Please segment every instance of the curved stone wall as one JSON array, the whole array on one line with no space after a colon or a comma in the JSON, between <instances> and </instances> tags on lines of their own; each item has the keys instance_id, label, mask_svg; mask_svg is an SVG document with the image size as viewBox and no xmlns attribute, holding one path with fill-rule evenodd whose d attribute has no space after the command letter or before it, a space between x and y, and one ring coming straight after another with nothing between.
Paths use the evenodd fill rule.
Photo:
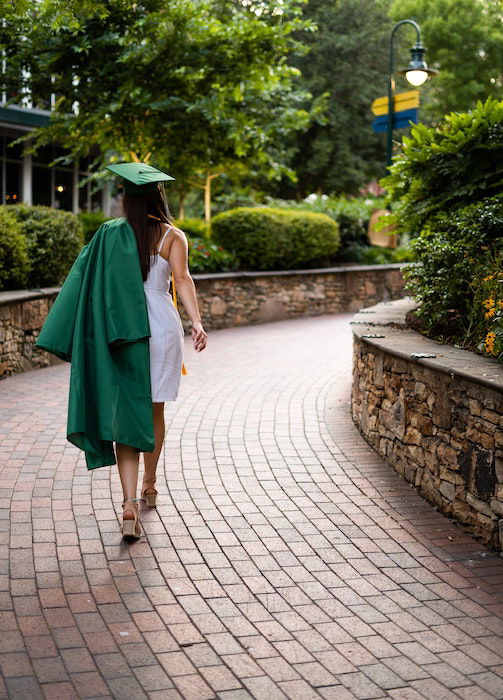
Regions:
<instances>
[{"instance_id":1,"label":"curved stone wall","mask_svg":"<svg viewBox=\"0 0 503 700\"><path fill-rule=\"evenodd\" d=\"M346 311L354 311L383 299L397 299L403 294L402 264L365 266L358 265L318 269L269 272L247 272L193 275L204 325L207 330L260 323L291 318ZM59 362L54 356L33 347L48 312L59 291L58 287L45 289L0 292L0 377ZM191 326L182 304L178 304L184 327Z\"/></svg>"},{"instance_id":2,"label":"curved stone wall","mask_svg":"<svg viewBox=\"0 0 503 700\"><path fill-rule=\"evenodd\" d=\"M406 313L417 305L407 298L395 302L379 304L361 311L352 320L354 347L352 410L353 419L365 438L407 481L416 486L424 497L494 549L503 550L503 366L494 360L430 340L404 326Z\"/></svg>"}]
</instances>

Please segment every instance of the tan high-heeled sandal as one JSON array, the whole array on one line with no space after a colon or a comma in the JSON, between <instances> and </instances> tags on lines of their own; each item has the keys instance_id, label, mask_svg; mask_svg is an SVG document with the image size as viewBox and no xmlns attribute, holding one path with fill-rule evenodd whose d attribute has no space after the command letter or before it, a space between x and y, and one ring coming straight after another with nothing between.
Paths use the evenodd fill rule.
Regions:
<instances>
[{"instance_id":1,"label":"tan high-heeled sandal","mask_svg":"<svg viewBox=\"0 0 503 700\"><path fill-rule=\"evenodd\" d=\"M156 500L158 493L154 486L156 480L156 476L151 478L144 478L143 481L141 497L145 500L147 506L152 507L156 507Z\"/></svg>"},{"instance_id":2,"label":"tan high-heeled sandal","mask_svg":"<svg viewBox=\"0 0 503 700\"><path fill-rule=\"evenodd\" d=\"M123 537L131 537L140 538L142 534L138 509L138 500L135 498L128 498L123 501L123 507L130 502L132 503L132 507L123 511L122 531ZM133 518L125 516L131 513L133 514Z\"/></svg>"}]
</instances>

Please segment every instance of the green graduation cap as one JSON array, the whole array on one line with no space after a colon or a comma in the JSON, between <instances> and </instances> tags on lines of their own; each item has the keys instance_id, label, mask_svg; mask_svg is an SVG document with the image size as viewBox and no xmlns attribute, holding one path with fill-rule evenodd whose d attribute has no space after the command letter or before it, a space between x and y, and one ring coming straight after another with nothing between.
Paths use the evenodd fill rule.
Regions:
<instances>
[{"instance_id":1,"label":"green graduation cap","mask_svg":"<svg viewBox=\"0 0 503 700\"><path fill-rule=\"evenodd\" d=\"M130 163L120 163L107 166L106 169L118 175L123 179L125 192L139 194L157 191L159 182L176 179L169 175L145 163L137 162Z\"/></svg>"}]
</instances>

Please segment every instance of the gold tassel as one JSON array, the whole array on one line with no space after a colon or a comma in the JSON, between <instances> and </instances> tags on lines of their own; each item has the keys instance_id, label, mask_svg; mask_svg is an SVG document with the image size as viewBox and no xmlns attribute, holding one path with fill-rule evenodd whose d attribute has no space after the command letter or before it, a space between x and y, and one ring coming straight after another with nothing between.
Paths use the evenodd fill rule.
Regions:
<instances>
[{"instance_id":1,"label":"gold tassel","mask_svg":"<svg viewBox=\"0 0 503 700\"><path fill-rule=\"evenodd\" d=\"M173 271L172 273L172 280L173 296L173 300L175 308L177 309L177 303L176 290L174 276ZM182 375L186 375L187 373L184 362L182 362L182 369L181 371Z\"/></svg>"}]
</instances>

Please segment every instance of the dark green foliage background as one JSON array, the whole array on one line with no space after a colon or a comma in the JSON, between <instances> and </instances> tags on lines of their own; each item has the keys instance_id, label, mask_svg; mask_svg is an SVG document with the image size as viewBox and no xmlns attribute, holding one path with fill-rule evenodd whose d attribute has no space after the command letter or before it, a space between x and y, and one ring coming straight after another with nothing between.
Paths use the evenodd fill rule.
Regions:
<instances>
[{"instance_id":1,"label":"dark green foliage background","mask_svg":"<svg viewBox=\"0 0 503 700\"><path fill-rule=\"evenodd\" d=\"M410 243L415 259L421 264L404 270L408 290L421 305L417 314L427 332L435 336L470 343L475 342L478 322L473 322L473 283L476 267L490 271L495 251L503 254L503 194L462 207L448 213L441 213L432 217L421 231L420 235ZM483 307L479 308L479 316L483 316Z\"/></svg>"},{"instance_id":2,"label":"dark green foliage background","mask_svg":"<svg viewBox=\"0 0 503 700\"><path fill-rule=\"evenodd\" d=\"M479 201L483 198L501 192L503 187L503 102L490 97L483 103L479 102L473 110L465 113L450 113L435 128L419 124L413 127L410 137L404 138L402 151L395 157L390 174L380 182L388 191L388 201L392 206L398 230L412 236L417 235L428 220L440 211L448 212L459 207Z\"/></svg>"},{"instance_id":3,"label":"dark green foliage background","mask_svg":"<svg viewBox=\"0 0 503 700\"><path fill-rule=\"evenodd\" d=\"M16 217L12 211L12 207L0 206L0 291L4 290L19 289L23 288L26 284L30 267L30 263L28 255L28 243L26 238L22 233L22 228Z\"/></svg>"},{"instance_id":4,"label":"dark green foliage background","mask_svg":"<svg viewBox=\"0 0 503 700\"><path fill-rule=\"evenodd\" d=\"M84 243L82 227L77 217L71 213L42 206L31 206L20 204L8 207L14 216L27 243L27 252L30 263L27 285L30 289L62 284Z\"/></svg>"},{"instance_id":5,"label":"dark green foliage background","mask_svg":"<svg viewBox=\"0 0 503 700\"><path fill-rule=\"evenodd\" d=\"M418 265L405 269L406 289L422 304L417 314L426 333L436 338L475 348L480 346L482 328L488 329L484 321L484 306L474 309L474 292L484 276L500 264L503 251L503 102L490 98L484 103L478 103L475 109L465 113L451 113L436 127L417 126L412 129L411 137L404 140L403 150L395 159L389 176L382 181L388 188L388 199L392 206L398 230L412 235L411 250Z\"/></svg>"}]
</instances>

